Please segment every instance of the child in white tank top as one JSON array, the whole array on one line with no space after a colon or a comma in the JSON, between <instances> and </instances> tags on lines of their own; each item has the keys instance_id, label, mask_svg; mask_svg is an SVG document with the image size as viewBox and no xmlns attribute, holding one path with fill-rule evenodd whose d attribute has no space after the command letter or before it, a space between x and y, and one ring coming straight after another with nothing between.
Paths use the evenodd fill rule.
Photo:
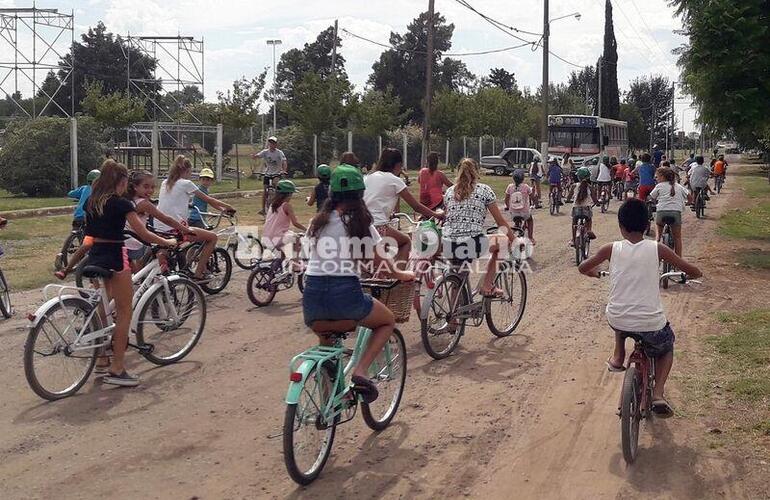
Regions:
<instances>
[{"instance_id":1,"label":"child in white tank top","mask_svg":"<svg viewBox=\"0 0 770 500\"><path fill-rule=\"evenodd\" d=\"M665 383L673 363L673 346L675 338L667 319L662 305L659 288L659 263L662 259L692 278L701 277L700 270L677 255L669 248L652 240L644 240L644 234L649 224L646 204L640 200L633 198L623 203L618 212L620 230L624 239L602 246L597 253L579 265L579 271L588 276L599 277L598 265L609 260L610 289L606 312L608 323L615 332L615 352L606 362L609 372L625 371L625 339L630 336L641 339L648 356L655 358L655 386L653 390L653 411L660 417L673 416L673 410L664 397Z\"/></svg>"}]
</instances>

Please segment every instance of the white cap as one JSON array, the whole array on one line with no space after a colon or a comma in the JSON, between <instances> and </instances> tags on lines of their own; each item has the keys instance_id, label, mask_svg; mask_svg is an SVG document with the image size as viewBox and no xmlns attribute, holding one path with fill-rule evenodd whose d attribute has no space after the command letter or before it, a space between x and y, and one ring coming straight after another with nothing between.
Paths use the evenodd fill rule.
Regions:
<instances>
[{"instance_id":1,"label":"white cap","mask_svg":"<svg viewBox=\"0 0 770 500\"><path fill-rule=\"evenodd\" d=\"M278 142L278 140L275 136L271 136L267 139L268 141L269 142Z\"/></svg>"}]
</instances>

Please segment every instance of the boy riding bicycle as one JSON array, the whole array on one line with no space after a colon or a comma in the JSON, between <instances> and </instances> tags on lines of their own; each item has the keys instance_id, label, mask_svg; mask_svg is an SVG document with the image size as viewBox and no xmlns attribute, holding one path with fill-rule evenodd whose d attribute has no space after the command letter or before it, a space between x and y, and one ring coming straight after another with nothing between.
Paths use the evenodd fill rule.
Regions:
<instances>
[{"instance_id":1,"label":"boy riding bicycle","mask_svg":"<svg viewBox=\"0 0 770 500\"><path fill-rule=\"evenodd\" d=\"M605 362L610 373L625 371L625 339L631 337L642 341L647 355L655 359L655 384L653 389L652 410L656 415L665 418L673 415L673 409L665 398L665 384L673 363L673 348L675 336L666 317L660 297L659 278L659 261L663 260L693 278L701 277L700 269L677 256L670 248L655 241L644 239L648 226L648 211L644 202L634 197L625 201L618 210L618 221L623 240L603 245L596 254L580 264L578 268L582 274L592 277L600 277L598 266L609 260L610 291L606 309L607 321L615 333L615 347L612 356Z\"/></svg>"}]
</instances>

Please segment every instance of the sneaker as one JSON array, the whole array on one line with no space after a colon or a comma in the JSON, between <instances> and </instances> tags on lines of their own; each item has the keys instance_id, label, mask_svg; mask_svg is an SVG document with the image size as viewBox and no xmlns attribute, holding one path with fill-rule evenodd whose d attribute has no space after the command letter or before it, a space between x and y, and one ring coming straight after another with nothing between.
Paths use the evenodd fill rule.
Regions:
<instances>
[{"instance_id":1,"label":"sneaker","mask_svg":"<svg viewBox=\"0 0 770 500\"><path fill-rule=\"evenodd\" d=\"M117 374L109 373L102 379L103 383L113 385L125 387L135 387L139 385L140 381L138 377L130 375L124 370L121 374Z\"/></svg>"}]
</instances>

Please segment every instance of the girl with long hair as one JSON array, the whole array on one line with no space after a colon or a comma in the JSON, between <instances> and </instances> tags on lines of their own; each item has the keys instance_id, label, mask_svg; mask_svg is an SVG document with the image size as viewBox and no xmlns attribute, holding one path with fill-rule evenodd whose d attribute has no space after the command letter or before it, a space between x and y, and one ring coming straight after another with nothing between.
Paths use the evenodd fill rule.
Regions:
<instances>
[{"instance_id":1,"label":"girl with long hair","mask_svg":"<svg viewBox=\"0 0 770 500\"><path fill-rule=\"evenodd\" d=\"M389 259L382 258L381 237L373 225L373 218L363 201L365 185L363 176L358 168L347 165L339 165L332 173L330 184L330 197L312 221L308 233L310 244L302 304L305 324L312 328L317 321L332 321L341 323L329 326L327 331L353 329L356 323L371 329L373 334L359 362L353 370L352 379L354 390L358 391L366 402L373 402L378 396L377 388L369 379L367 370L392 334L395 324L393 313L382 303L362 291L359 275L360 265L372 258L376 267L382 262L393 277L402 281L413 281L414 273L399 271ZM319 334L320 345L333 345L328 336Z\"/></svg>"},{"instance_id":2,"label":"girl with long hair","mask_svg":"<svg viewBox=\"0 0 770 500\"><path fill-rule=\"evenodd\" d=\"M427 156L427 166L422 168L418 175L418 181L420 188L420 203L434 210L443 208L443 201L444 187L449 187L453 184L442 171L438 170L439 156L437 152L430 152Z\"/></svg>"},{"instance_id":3,"label":"girl with long hair","mask_svg":"<svg viewBox=\"0 0 770 500\"><path fill-rule=\"evenodd\" d=\"M289 230L292 226L302 231L306 230L305 226L299 223L290 202L293 195L297 190L296 186L292 181L284 179L278 182L275 193L270 202L266 217L266 221L263 230L263 241L267 248L281 250L285 244L294 244L295 255L299 248L296 247L300 241L295 232Z\"/></svg>"},{"instance_id":4,"label":"girl with long hair","mask_svg":"<svg viewBox=\"0 0 770 500\"><path fill-rule=\"evenodd\" d=\"M500 296L502 291L494 287L493 282L496 272L498 256L506 235L509 242L514 242L515 235L499 209L494 191L488 185L478 182L479 172L476 162L469 158L464 158L460 161L454 185L447 190L444 196L444 201L446 208L446 216L442 231L445 257L457 264L468 264L482 255L483 247L488 245L490 256L486 271L480 283L480 292L486 296ZM505 230L505 236L501 234L486 236L483 227L487 212L491 214L500 229Z\"/></svg>"},{"instance_id":5,"label":"girl with long hair","mask_svg":"<svg viewBox=\"0 0 770 500\"><path fill-rule=\"evenodd\" d=\"M192 197L197 197L219 210L234 213L235 209L228 204L209 196L201 191L190 179L192 172L192 166L189 160L182 155L179 155L170 169L168 177L161 184L159 195L158 210L180 221L186 221L189 213L189 202ZM210 231L199 228L190 228L192 234L187 238L191 241L203 242L204 245L197 263L194 276L195 280L204 281L209 278L206 271L208 260L215 248L217 240L217 235ZM171 231L172 227L160 221L154 221L155 229L166 232Z\"/></svg>"},{"instance_id":6,"label":"girl with long hair","mask_svg":"<svg viewBox=\"0 0 770 500\"><path fill-rule=\"evenodd\" d=\"M585 167L581 167L577 171L579 182L575 199L572 210L572 226L571 237L569 245L574 247L576 234L577 222L579 218L585 218L587 233L589 239L595 239L596 235L592 230L592 206L598 203L598 199L595 191L591 187L591 172L589 168Z\"/></svg>"},{"instance_id":7,"label":"girl with long hair","mask_svg":"<svg viewBox=\"0 0 770 500\"><path fill-rule=\"evenodd\" d=\"M682 239L682 214L685 209L686 203L692 201L692 196L686 188L677 182L676 173L669 167L659 167L656 172L656 179L658 183L648 196L657 201L655 221L657 228L657 242L661 241L664 225L668 222L671 228L675 246L674 250L677 255L681 257L683 244Z\"/></svg>"},{"instance_id":8,"label":"girl with long hair","mask_svg":"<svg viewBox=\"0 0 770 500\"><path fill-rule=\"evenodd\" d=\"M398 149L386 148L382 152L375 171L364 178L366 189L363 196L364 201L373 218L373 224L382 236L392 238L396 242L398 249L395 259L398 266L405 266L408 258L411 242L409 236L389 225L392 216L399 199L402 199L417 212L427 218L442 218L441 214L436 212L417 201L407 188L406 183L398 176L402 173L403 157Z\"/></svg>"},{"instance_id":9,"label":"girl with long hair","mask_svg":"<svg viewBox=\"0 0 770 500\"><path fill-rule=\"evenodd\" d=\"M101 174L93 185L93 190L86 207L86 234L94 239L89 253L88 264L102 268L112 273L109 278L104 279L107 293L115 302L116 317L112 340L112 359L103 381L108 384L124 386L136 386L139 382L138 378L127 373L123 364L128 341L128 332L132 314L132 301L133 289L127 251L124 245L124 229L126 225L144 241L164 246L176 246L176 240L161 238L147 230L144 223L137 214L134 205L124 197L128 184L128 173L125 166L108 158L101 167Z\"/></svg>"}]
</instances>

